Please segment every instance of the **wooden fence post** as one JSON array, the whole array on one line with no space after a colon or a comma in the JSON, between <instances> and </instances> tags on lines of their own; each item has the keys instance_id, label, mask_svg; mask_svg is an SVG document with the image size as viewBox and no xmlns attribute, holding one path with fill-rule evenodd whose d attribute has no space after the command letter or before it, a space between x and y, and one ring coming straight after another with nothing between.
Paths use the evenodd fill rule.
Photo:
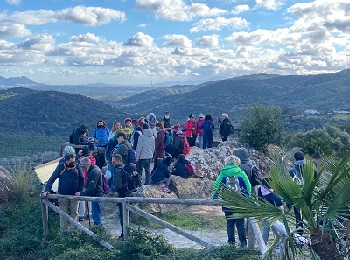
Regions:
<instances>
[{"instance_id":1,"label":"wooden fence post","mask_svg":"<svg viewBox=\"0 0 350 260\"><path fill-rule=\"evenodd\" d=\"M122 211L123 221L123 225L122 227L124 239L126 239L128 236L128 231L127 229L130 222L129 215L129 209L126 207L127 203L125 200L122 203Z\"/></svg>"},{"instance_id":2,"label":"wooden fence post","mask_svg":"<svg viewBox=\"0 0 350 260\"><path fill-rule=\"evenodd\" d=\"M47 237L49 232L48 227L48 206L45 205L42 200L41 196L40 195L40 200L42 216L43 232L43 237L45 238Z\"/></svg>"}]
</instances>

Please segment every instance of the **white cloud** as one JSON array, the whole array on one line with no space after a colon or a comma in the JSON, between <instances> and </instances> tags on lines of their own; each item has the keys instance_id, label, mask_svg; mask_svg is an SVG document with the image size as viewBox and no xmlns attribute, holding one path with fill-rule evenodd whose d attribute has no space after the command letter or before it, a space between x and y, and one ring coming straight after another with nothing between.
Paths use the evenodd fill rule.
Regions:
<instances>
[{"instance_id":1,"label":"white cloud","mask_svg":"<svg viewBox=\"0 0 350 260\"><path fill-rule=\"evenodd\" d=\"M246 5L238 5L232 10L232 14L235 14L236 15L246 11L249 11L250 10L249 6L245 4Z\"/></svg>"},{"instance_id":2,"label":"white cloud","mask_svg":"<svg viewBox=\"0 0 350 260\"><path fill-rule=\"evenodd\" d=\"M254 9L262 8L270 10L276 10L280 9L283 5L283 1L279 0L255 0L256 2Z\"/></svg>"},{"instance_id":3,"label":"white cloud","mask_svg":"<svg viewBox=\"0 0 350 260\"><path fill-rule=\"evenodd\" d=\"M33 24L37 25L51 23L66 22L70 22L79 24L94 25L105 24L109 23L113 20L125 21L125 13L111 9L98 7L91 7L77 6L72 8L68 8L60 11L42 10L32 10L21 12L14 12L11 16L7 17L1 17L0 23L2 19L6 22L17 23L20 21L24 24Z\"/></svg>"},{"instance_id":4,"label":"white cloud","mask_svg":"<svg viewBox=\"0 0 350 260\"><path fill-rule=\"evenodd\" d=\"M23 24L14 24L6 23L2 25L0 25L0 38L8 38L6 37L13 38L20 38L27 37L32 34L31 33L28 29L27 30Z\"/></svg>"},{"instance_id":5,"label":"white cloud","mask_svg":"<svg viewBox=\"0 0 350 260\"><path fill-rule=\"evenodd\" d=\"M19 5L20 4L22 0L5 0L6 3L15 5Z\"/></svg>"},{"instance_id":6,"label":"white cloud","mask_svg":"<svg viewBox=\"0 0 350 260\"><path fill-rule=\"evenodd\" d=\"M18 43L18 48L26 50L30 50L42 52L42 53L50 51L54 49L55 40L50 36L48 35L43 35L41 36L30 38L23 42L19 44Z\"/></svg>"},{"instance_id":7,"label":"white cloud","mask_svg":"<svg viewBox=\"0 0 350 260\"><path fill-rule=\"evenodd\" d=\"M72 36L70 39L70 41L75 42L93 42L97 43L100 42L100 38L94 35L95 34L88 33L83 35L82 34L78 36Z\"/></svg>"},{"instance_id":8,"label":"white cloud","mask_svg":"<svg viewBox=\"0 0 350 260\"><path fill-rule=\"evenodd\" d=\"M191 48L192 46L192 41L185 36L183 35L179 35L173 34L171 35L167 35L163 37L165 40L166 41L165 44L171 46L175 46L185 48Z\"/></svg>"},{"instance_id":9,"label":"white cloud","mask_svg":"<svg viewBox=\"0 0 350 260\"><path fill-rule=\"evenodd\" d=\"M223 17L219 17L215 18L210 18L202 19L197 23L195 24L196 26L190 29L190 32L209 31L219 31L224 27L228 27L232 30L243 29L248 28L248 21L242 18L238 17L227 18Z\"/></svg>"},{"instance_id":10,"label":"white cloud","mask_svg":"<svg viewBox=\"0 0 350 260\"><path fill-rule=\"evenodd\" d=\"M204 36L199 39L197 43L197 45L202 46L206 48L216 48L220 47L219 44L219 39L217 35L213 35L209 36Z\"/></svg>"},{"instance_id":11,"label":"white cloud","mask_svg":"<svg viewBox=\"0 0 350 260\"><path fill-rule=\"evenodd\" d=\"M141 10L147 10L155 12L157 17L161 19L180 21L191 21L195 17L209 17L223 15L228 11L217 8L210 8L206 5L201 3L193 3L190 5L186 5L183 0L137 0L136 3L137 8Z\"/></svg>"},{"instance_id":12,"label":"white cloud","mask_svg":"<svg viewBox=\"0 0 350 260\"><path fill-rule=\"evenodd\" d=\"M133 37L129 38L125 45L138 46L142 46L151 47L153 44L153 39L152 37L141 32L137 32Z\"/></svg>"}]
</instances>

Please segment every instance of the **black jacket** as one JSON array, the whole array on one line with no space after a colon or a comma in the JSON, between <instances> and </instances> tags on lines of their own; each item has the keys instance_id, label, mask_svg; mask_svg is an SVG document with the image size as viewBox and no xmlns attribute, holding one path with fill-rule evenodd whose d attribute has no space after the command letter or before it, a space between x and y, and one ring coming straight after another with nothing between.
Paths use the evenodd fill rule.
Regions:
<instances>
[{"instance_id":1,"label":"black jacket","mask_svg":"<svg viewBox=\"0 0 350 260\"><path fill-rule=\"evenodd\" d=\"M123 174L124 164L119 164L117 165L116 165L113 177L113 182L112 191L114 192L118 192L118 197L123 198L125 198L127 194L126 195L127 191L124 189L123 188Z\"/></svg>"},{"instance_id":2,"label":"black jacket","mask_svg":"<svg viewBox=\"0 0 350 260\"><path fill-rule=\"evenodd\" d=\"M165 163L161 162L159 163L158 164L156 170L154 172L151 177L151 180L156 183L159 182L163 181L165 177L168 178L170 177L170 173L168 169L168 167Z\"/></svg>"},{"instance_id":3,"label":"black jacket","mask_svg":"<svg viewBox=\"0 0 350 260\"><path fill-rule=\"evenodd\" d=\"M102 181L102 174L100 168L97 166L92 164L88 170L87 182L85 191L81 194L82 196L101 197L103 196Z\"/></svg>"},{"instance_id":4,"label":"black jacket","mask_svg":"<svg viewBox=\"0 0 350 260\"><path fill-rule=\"evenodd\" d=\"M229 119L227 118L226 118L220 123L220 127L219 132L220 136L229 136L230 134L230 130L232 127L232 125Z\"/></svg>"},{"instance_id":5,"label":"black jacket","mask_svg":"<svg viewBox=\"0 0 350 260\"><path fill-rule=\"evenodd\" d=\"M86 144L87 143L87 139L88 134L85 132L81 130L81 128L79 127L75 129L73 133L73 143L76 145L82 144ZM81 138L83 137L85 133L86 133L86 138Z\"/></svg>"},{"instance_id":6,"label":"black jacket","mask_svg":"<svg viewBox=\"0 0 350 260\"><path fill-rule=\"evenodd\" d=\"M73 164L76 165L72 168L68 168L66 164L64 163L60 163L56 168L47 182L45 186L45 192L50 192L52 188L52 186L56 179L59 178L58 190L58 194L65 195L73 195L77 192L81 192L83 191L84 183L84 178L79 164Z\"/></svg>"}]
</instances>

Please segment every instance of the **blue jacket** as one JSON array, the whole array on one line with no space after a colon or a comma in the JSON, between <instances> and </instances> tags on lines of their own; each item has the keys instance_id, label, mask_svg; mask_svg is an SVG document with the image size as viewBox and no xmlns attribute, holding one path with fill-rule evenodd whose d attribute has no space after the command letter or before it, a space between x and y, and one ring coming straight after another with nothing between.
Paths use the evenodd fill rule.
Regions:
<instances>
[{"instance_id":1,"label":"blue jacket","mask_svg":"<svg viewBox=\"0 0 350 260\"><path fill-rule=\"evenodd\" d=\"M82 171L79 164L74 164L76 165L72 168L68 168L65 163L60 163L56 168L47 182L45 186L45 192L47 192L51 191L53 183L54 183L57 178L59 178L58 190L58 194L65 195L73 195L77 192L81 192L83 191L84 183L84 177L82 173Z\"/></svg>"},{"instance_id":2,"label":"blue jacket","mask_svg":"<svg viewBox=\"0 0 350 260\"><path fill-rule=\"evenodd\" d=\"M210 120L205 120L204 123L203 121L199 127L201 129L203 129L203 136L213 136L213 132L214 126L213 122Z\"/></svg>"},{"instance_id":3,"label":"blue jacket","mask_svg":"<svg viewBox=\"0 0 350 260\"><path fill-rule=\"evenodd\" d=\"M168 167L165 163L161 162L159 163L158 164L156 170L154 172L151 177L151 180L156 183L159 182L163 181L165 177L168 178L170 177L170 173L168 169Z\"/></svg>"},{"instance_id":4,"label":"blue jacket","mask_svg":"<svg viewBox=\"0 0 350 260\"><path fill-rule=\"evenodd\" d=\"M187 178L189 177L189 173L187 172L185 164L190 164L191 162L187 160L182 161L184 162L177 162L174 167L174 170L170 173L173 175L179 176L183 178Z\"/></svg>"},{"instance_id":5,"label":"blue jacket","mask_svg":"<svg viewBox=\"0 0 350 260\"><path fill-rule=\"evenodd\" d=\"M100 142L94 144L96 145L94 146L98 147L102 147L102 146L106 147L108 143L109 137L109 129L106 127L102 128L95 128L94 132L94 136L92 136Z\"/></svg>"}]
</instances>

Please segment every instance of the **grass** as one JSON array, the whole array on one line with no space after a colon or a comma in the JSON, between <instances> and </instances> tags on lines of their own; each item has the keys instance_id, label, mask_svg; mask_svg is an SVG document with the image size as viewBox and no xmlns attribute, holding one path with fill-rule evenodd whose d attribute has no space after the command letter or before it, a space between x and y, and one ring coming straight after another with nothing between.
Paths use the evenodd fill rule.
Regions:
<instances>
[{"instance_id":1,"label":"grass","mask_svg":"<svg viewBox=\"0 0 350 260\"><path fill-rule=\"evenodd\" d=\"M183 229L188 230L202 230L211 231L226 230L226 220L224 214L221 216L216 216L205 214L197 214L186 211L186 208L182 208L181 210L172 211L164 213L155 214L155 216L176 226ZM136 225L146 225L152 228L162 228L162 227L154 223L143 218L140 218L132 222Z\"/></svg>"}]
</instances>

